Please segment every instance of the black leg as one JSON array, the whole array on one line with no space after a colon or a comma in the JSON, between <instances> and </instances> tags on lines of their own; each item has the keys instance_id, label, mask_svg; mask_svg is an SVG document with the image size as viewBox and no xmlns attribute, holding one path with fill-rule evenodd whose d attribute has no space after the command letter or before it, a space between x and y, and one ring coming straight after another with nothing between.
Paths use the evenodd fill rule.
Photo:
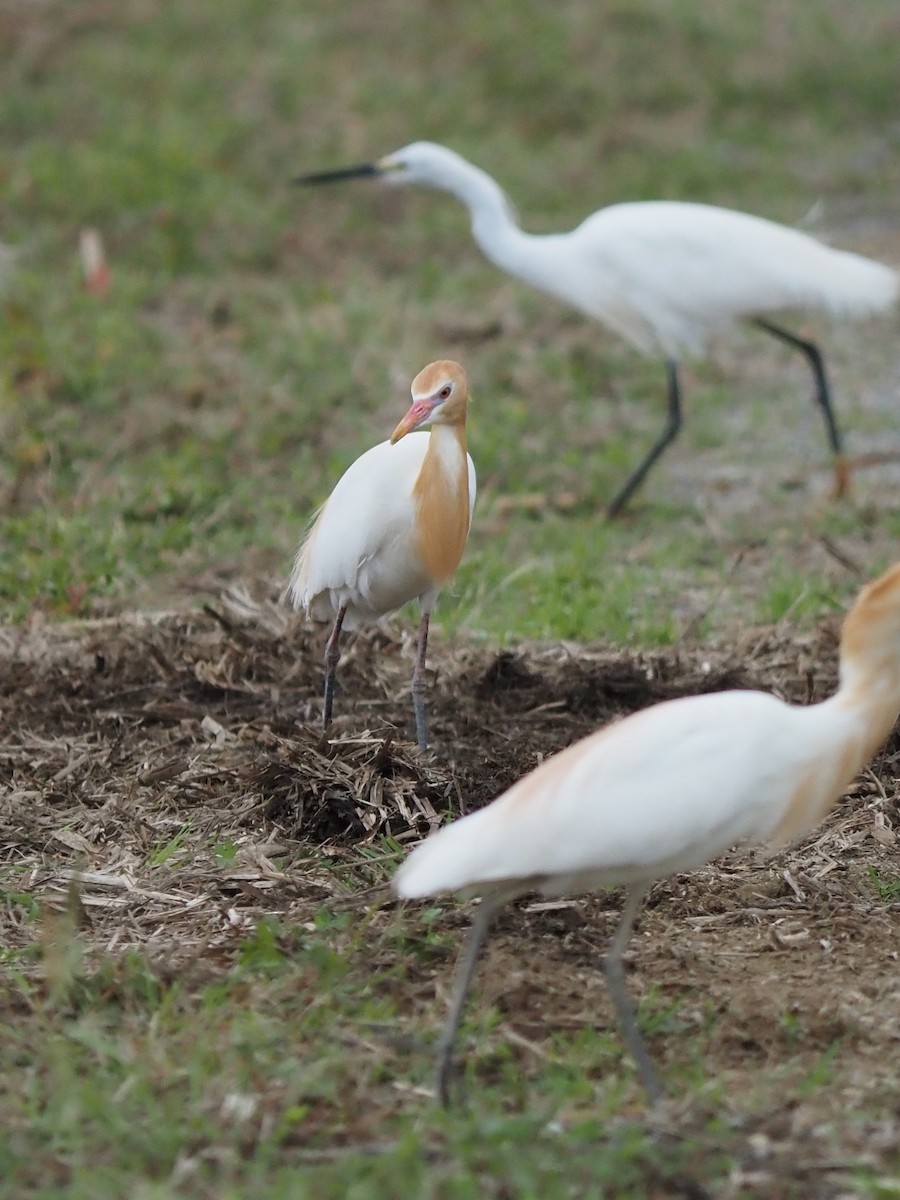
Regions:
<instances>
[{"instance_id":1,"label":"black leg","mask_svg":"<svg viewBox=\"0 0 900 1200\"><path fill-rule=\"evenodd\" d=\"M332 715L336 668L339 660L339 641L342 624L346 613L346 604L338 610L332 631L326 644L325 655L326 672L325 676L323 728L327 728L331 721Z\"/></svg>"},{"instance_id":2,"label":"black leg","mask_svg":"<svg viewBox=\"0 0 900 1200\"><path fill-rule=\"evenodd\" d=\"M815 389L815 401L822 411L829 443L835 459L835 494L839 496L845 493L849 484L849 469L844 453L842 436L837 424L823 358L815 343L801 338L780 327L762 319L757 319L755 323L759 328L802 352L810 365L813 374Z\"/></svg>"},{"instance_id":3,"label":"black leg","mask_svg":"<svg viewBox=\"0 0 900 1200\"><path fill-rule=\"evenodd\" d=\"M425 672L427 643L429 627L429 614L423 612L420 625L416 662L411 684L415 717L416 731L418 747L423 750L427 748L427 730L424 699L426 686Z\"/></svg>"},{"instance_id":4,"label":"black leg","mask_svg":"<svg viewBox=\"0 0 900 1200\"><path fill-rule=\"evenodd\" d=\"M677 364L674 360L667 360L666 365L668 391L667 406L667 421L662 434L642 463L634 470L608 506L607 514L610 519L617 517L624 509L634 492L639 488L650 469L666 448L676 437L682 424L681 400Z\"/></svg>"},{"instance_id":5,"label":"black leg","mask_svg":"<svg viewBox=\"0 0 900 1200\"><path fill-rule=\"evenodd\" d=\"M644 1087L651 1105L655 1105L663 1097L663 1091L638 1028L637 1021L628 994L621 961L621 956L630 937L634 921L646 890L639 887L628 892L618 928L604 962L604 970L608 987L625 1041L635 1061Z\"/></svg>"},{"instance_id":6,"label":"black leg","mask_svg":"<svg viewBox=\"0 0 900 1200\"><path fill-rule=\"evenodd\" d=\"M451 1070L451 1057L478 956L489 926L502 902L499 898L484 898L481 902L477 911L457 968L451 1005L437 1048L436 1075L436 1097L445 1108L449 1102L449 1081Z\"/></svg>"}]
</instances>

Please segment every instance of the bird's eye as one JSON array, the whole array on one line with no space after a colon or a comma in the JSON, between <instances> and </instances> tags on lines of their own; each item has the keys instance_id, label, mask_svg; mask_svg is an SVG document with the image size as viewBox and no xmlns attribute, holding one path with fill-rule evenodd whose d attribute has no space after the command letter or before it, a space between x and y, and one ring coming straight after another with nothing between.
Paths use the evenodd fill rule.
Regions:
<instances>
[{"instance_id":1,"label":"bird's eye","mask_svg":"<svg viewBox=\"0 0 900 1200\"><path fill-rule=\"evenodd\" d=\"M451 394L452 389L450 385L446 385L439 391L439 397L442 399L447 399Z\"/></svg>"}]
</instances>

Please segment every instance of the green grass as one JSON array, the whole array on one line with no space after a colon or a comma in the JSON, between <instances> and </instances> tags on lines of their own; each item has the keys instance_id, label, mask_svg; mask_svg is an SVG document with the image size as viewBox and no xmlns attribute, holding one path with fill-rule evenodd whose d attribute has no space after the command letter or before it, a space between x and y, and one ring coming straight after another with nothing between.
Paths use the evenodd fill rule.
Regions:
<instances>
[{"instance_id":1,"label":"green grass","mask_svg":"<svg viewBox=\"0 0 900 1200\"><path fill-rule=\"evenodd\" d=\"M789 1013L782 1025L780 1059L735 1097L708 1075L707 1042L722 1035L722 1014L709 1013L699 1027L651 988L640 1007L644 1036L677 1046L678 1059L665 1072L677 1106L661 1126L646 1117L618 1035L588 1023L542 1038L533 1052L513 1046L498 1008L475 996L463 1028L457 1104L445 1112L427 1099L433 1056L421 1004L411 1010L410 973L432 964L448 970L458 939L436 929L441 911L365 918L324 907L300 926L265 918L240 940L225 969L174 972L133 952L86 957L73 927L77 907L47 923L41 947L45 984L9 973L5 1002L21 1016L6 1025L5 1061L20 1068L5 1073L0 1161L0 1196L104 1199L121 1195L187 1200L246 1196L389 1197L397 1194L492 1200L511 1195L547 1200L571 1196L637 1198L707 1186L715 1195L753 1154L746 1133L779 1109L772 1090L784 1086L808 1104L842 1087L840 1043L823 1052L806 1049L806 1018ZM795 1187L785 1174L780 1195L802 1197L810 1179L800 1171ZM860 1195L879 1196L886 1177L859 1178ZM433 997L428 1006L442 1015L442 1001Z\"/></svg>"},{"instance_id":2,"label":"green grass","mask_svg":"<svg viewBox=\"0 0 900 1200\"><path fill-rule=\"evenodd\" d=\"M882 901L890 903L900 901L900 877L884 878L874 867L869 866L869 874L873 887Z\"/></svg>"},{"instance_id":3,"label":"green grass","mask_svg":"<svg viewBox=\"0 0 900 1200\"><path fill-rule=\"evenodd\" d=\"M23 993L32 1020L14 1026L8 1052L28 1065L4 1103L5 1140L0 1151L0 1195L82 1197L116 1196L127 1178L129 1195L187 1197L258 1195L372 1196L427 1194L452 1197L499 1196L643 1196L648 1182L717 1176L729 1167L728 1137L713 1120L690 1137L665 1137L641 1120L617 1115L628 1089L616 1077L616 1039L590 1031L557 1041L542 1074L540 1097L526 1089L519 1067L498 1047L492 1021L467 1023L467 1040L475 1036L480 1079L466 1070L466 1101L445 1114L414 1091L431 1069L427 1046L399 1053L391 1046L404 1025L398 1009L403 979L366 968L360 932L348 932L348 913L337 925L341 952L326 947L319 933L335 926L333 914L322 912L315 933L292 932L267 921L244 941L233 967L211 983L199 986L165 980L139 956L126 954L86 970L63 932L47 949L56 983L49 997ZM605 1079L602 1106L597 1106L598 1081Z\"/></svg>"},{"instance_id":4,"label":"green grass","mask_svg":"<svg viewBox=\"0 0 900 1200\"><path fill-rule=\"evenodd\" d=\"M0 238L16 255L0 286L0 620L71 617L206 598L232 580L282 580L307 518L351 459L393 428L417 369L445 353L462 359L474 384L470 439L481 495L466 560L439 608L445 630L464 639L581 638L637 647L728 637L755 624L809 625L844 608L860 579L837 562L830 543L871 576L896 554L900 517L890 489L860 481L855 502L824 503L826 452L805 376L787 354L754 336L687 370L687 428L624 522L604 524L601 508L661 425L663 372L600 329L499 274L473 248L464 211L448 197L359 185L314 194L290 186L297 172L364 160L424 136L448 143L497 175L532 231L568 228L605 203L668 196L736 206L794 224L821 203L821 229L841 244L879 255L878 223L897 229L896 4L642 0L446 4L250 2L99 5L76 1L0 8ZM671 1079L692 1114L676 1137L645 1121L618 1039L592 1029L553 1039L548 1059L524 1070L497 1032L498 1010L479 1006L466 1021L468 1104L444 1115L423 1096L431 1070L424 999L410 1000L401 962L446 964L457 943L428 913L376 929L324 908L308 923L261 921L232 957L197 977L129 952L96 959L71 931L72 914L41 911L27 887L3 882L0 916L41 928L36 947L3 950L0 1197L162 1200L426 1197L442 1200L683 1195L685 1180L721 1189L750 1160L745 1122L775 1103L771 1090L742 1096L735 1120L704 1066L709 1027L686 1032L679 1012L651 993L641 1012L647 1030L677 1026L683 1062ZM893 331L835 331L833 372L849 440L895 437L880 394L892 391ZM83 291L77 237L89 225L102 231L113 274L108 295ZM830 1095L833 1060L802 1058L802 1027L782 1069L811 1095ZM147 848L163 890L190 826ZM352 884L360 864L316 856L309 865ZM888 1196L884 1179L859 1168L859 1195ZM897 880L872 874L873 895L896 900ZM235 845L211 842L210 863L230 864ZM804 1179L778 1195L808 1196ZM549 506L506 502L549 496Z\"/></svg>"},{"instance_id":5,"label":"green grass","mask_svg":"<svg viewBox=\"0 0 900 1200\"><path fill-rule=\"evenodd\" d=\"M61 905L7 889L2 910L36 926L37 939L26 951L2 958L5 1041L0 1063L4 1138L0 1143L0 1196L104 1200L124 1194L180 1200L242 1197L431 1195L471 1200L521 1196L555 1200L570 1196L639 1198L707 1187L714 1196L754 1158L756 1129L780 1128L785 1095L820 1108L817 1123L843 1119L839 1099L853 1074L852 1033L823 1044L817 1005L783 1012L764 1071L741 1062L743 1085L734 1093L711 1065L726 1049L733 1015L690 991L675 997L653 984L641 999L638 1020L656 1055L665 1055L664 1078L674 1105L661 1125L647 1116L631 1062L624 1053L599 980L582 966L573 980L564 978L564 945L552 949L558 967L525 984L534 995L526 1015L512 999L538 943L520 935L510 947L517 964L504 981L495 968L478 974L458 1046L461 1069L454 1106L445 1112L428 1099L434 1041L462 931L448 926L449 903L396 911L345 902L382 880L388 843L334 859L315 853L290 868L297 882L338 875L343 902L308 907L300 919L262 916L230 941L217 931L194 961L161 927L152 959L127 947L112 954L93 948L76 887ZM808 1195L810 1175L774 1165L762 1156L787 1198ZM891 1090L878 1099L869 1089L865 1127L890 1119ZM177 837L153 854L160 889L167 889ZM882 1196L886 1175L861 1169L855 1180L860 1195ZM574 1021L564 1017L574 989L584 993ZM883 901L890 882L870 873ZM528 1030L525 1041L513 1040L510 1024Z\"/></svg>"},{"instance_id":6,"label":"green grass","mask_svg":"<svg viewBox=\"0 0 900 1200\"><path fill-rule=\"evenodd\" d=\"M438 194L386 194L365 183L323 193L296 192L288 181L299 170L372 156L420 135L446 141L494 171L521 206L528 228L563 228L614 199L675 195L739 206L794 222L817 200L834 212L879 213L900 184L892 146L895 88L889 3L870 4L862 17L837 4L717 8L692 0L569 6L460 4L451 15L390 3L376 19L363 7L271 5L263 16L249 0L227 0L212 16L195 3L145 17L132 3L98 15L76 4L56 26L37 15L9 25L0 122L7 186L2 237L16 252L15 270L4 286L0 327L0 488L5 499L0 614L16 621L37 610L60 616L169 601L248 573L283 578L304 522L348 461L392 427L412 374L428 359L449 351L466 361L476 393L470 437L483 492L464 583L442 609L448 622L496 637L555 636L672 641L684 628L672 614L672 596L727 568L739 549L728 517L724 546L699 527L695 491L673 483L674 454L664 461L645 493L637 529L603 530L597 515L661 420L662 371L590 324L498 274L473 248L461 206ZM703 367L691 382L688 429L676 455L700 471L741 460L747 445L788 472L827 460L799 370L771 385L799 451L794 463L779 449L770 400L755 404L740 365L724 374ZM489 532L497 496L574 492L583 507L543 522L514 510L499 536ZM90 224L104 233L114 284L105 298L82 292L77 233ZM769 510L768 539L808 522L808 499ZM801 604L804 619L848 598L854 581L828 579L823 605ZM457 343L457 332L502 320L504 335L479 346ZM750 587L751 620L766 621L787 603ZM730 409L745 413L737 443ZM788 361L770 346L774 373Z\"/></svg>"}]
</instances>

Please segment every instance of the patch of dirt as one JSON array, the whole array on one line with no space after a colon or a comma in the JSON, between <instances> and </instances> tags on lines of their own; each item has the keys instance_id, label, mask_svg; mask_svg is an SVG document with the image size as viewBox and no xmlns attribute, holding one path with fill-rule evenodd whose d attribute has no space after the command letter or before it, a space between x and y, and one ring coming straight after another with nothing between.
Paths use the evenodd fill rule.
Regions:
<instances>
[{"instance_id":1,"label":"patch of dirt","mask_svg":"<svg viewBox=\"0 0 900 1200\"><path fill-rule=\"evenodd\" d=\"M307 922L323 904L358 906L384 899L384 837L411 843L452 813L480 807L548 755L611 719L673 696L754 686L803 704L826 697L836 684L837 622L804 636L750 631L731 652L684 648L640 655L598 646L530 646L500 651L433 641L428 709L434 748L422 755L410 744L412 635L384 628L349 639L340 665L335 724L326 738L319 729L323 639L272 604L235 596L203 611L0 630L0 665L6 682L0 715L0 862L6 898L0 912L0 935L7 947L25 947L41 934L16 897L35 895L48 912L71 903L75 883L82 936L97 953L137 947L171 972L227 966L253 923L268 913ZM799 1155L818 1181L812 1195L840 1195L831 1185L857 1169L885 1170L896 1149L900 1112L900 975L897 946L898 903L875 884L900 879L900 736L896 733L822 827L802 844L774 857L735 853L708 868L659 883L648 898L629 956L633 990L662 1011L677 1004L650 1043L663 1072L683 1068L684 1032L705 1031L703 1073L724 1085L726 1109L739 1113L757 1093L765 1072L778 1079L781 1099L748 1132L747 1187L795 1177ZM620 906L616 894L551 902L525 902L502 913L480 969L473 1005L496 1004L523 1072L538 1070L551 1035L612 1022L598 966ZM404 972L410 1020L425 1030L440 1020L452 962L438 954ZM835 1085L804 1093L803 1078L782 1073L787 1059L813 1072L833 1056ZM356 870L363 846L371 846L370 892L340 888L340 865ZM399 917L388 904L372 917L374 929ZM443 922L462 931L469 917L451 908ZM684 1111L674 1117L683 1133L694 1118ZM323 870L321 847L338 869Z\"/></svg>"},{"instance_id":2,"label":"patch of dirt","mask_svg":"<svg viewBox=\"0 0 900 1200\"><path fill-rule=\"evenodd\" d=\"M676 696L740 687L766 687L804 703L827 694L834 684L835 631L831 628L788 645L753 633L733 653L691 652L640 653L567 645L495 651L465 646L449 649L433 638L428 706L432 750L422 755L410 744L412 636L385 628L349 638L343 646L333 726L324 737L321 727L322 632L305 628L275 605L238 596L200 612L32 626L0 631L0 656L8 688L0 718L0 762L10 796L0 818L18 851L45 846L85 808L94 813L92 830L97 846L105 845L125 811L138 807L145 825L157 811L191 822L211 808L219 828L289 836L316 844L368 841L385 834L403 840L423 835L447 814L481 806L551 753L614 718Z\"/></svg>"}]
</instances>

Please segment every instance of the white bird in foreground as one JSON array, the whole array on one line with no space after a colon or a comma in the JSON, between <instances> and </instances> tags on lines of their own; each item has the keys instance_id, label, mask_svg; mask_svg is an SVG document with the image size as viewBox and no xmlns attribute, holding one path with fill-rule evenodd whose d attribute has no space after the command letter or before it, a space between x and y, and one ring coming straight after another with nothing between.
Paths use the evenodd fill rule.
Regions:
<instances>
[{"instance_id":1,"label":"white bird in foreground","mask_svg":"<svg viewBox=\"0 0 900 1200\"><path fill-rule=\"evenodd\" d=\"M416 598L420 601L421 619L412 688L418 746L426 749L427 735L424 706L426 649L430 616L442 586L452 578L461 560L470 527L476 492L475 470L466 446L466 421L469 396L467 377L459 364L452 361L437 361L422 369L411 385L413 403L387 442L376 445L350 465L327 500L298 550L287 592L294 606L319 619L334 619L325 654L324 727L330 724L341 629L372 621ZM411 432L430 422L431 434Z\"/></svg>"},{"instance_id":2,"label":"white bird in foreground","mask_svg":"<svg viewBox=\"0 0 900 1200\"><path fill-rule=\"evenodd\" d=\"M816 826L886 738L900 710L900 562L862 591L843 624L840 649L840 685L832 698L800 708L758 691L732 691L677 699L648 708L600 730L549 759L488 806L439 830L414 850L399 868L392 885L400 898L422 898L449 891L482 897L457 974L451 1008L438 1048L437 1095L446 1104L451 1054L480 946L498 907L525 892L553 895L624 885L627 899L605 962L606 978L621 1028L652 1104L663 1095L628 999L621 961L642 898L656 879L697 867L739 843L782 846Z\"/></svg>"},{"instance_id":3,"label":"white bird in foreground","mask_svg":"<svg viewBox=\"0 0 900 1200\"><path fill-rule=\"evenodd\" d=\"M816 345L770 322L769 315L787 309L825 309L835 314L860 315L887 309L900 295L900 276L890 268L858 255L833 249L799 231L744 213L701 204L667 201L619 203L596 212L567 234L531 235L518 228L507 196L489 175L444 146L419 141L371 163L299 177L295 182L313 184L360 176L378 176L390 183L418 183L452 193L469 208L474 239L488 259L502 269L607 325L642 352L665 357L668 383L668 417L662 434L610 503L609 516L620 514L651 468L682 427L682 413L678 366L682 356L702 354L712 336L745 319L802 352L809 362L835 463L835 494L843 494L849 483L849 468L833 410L822 357Z\"/></svg>"}]
</instances>

